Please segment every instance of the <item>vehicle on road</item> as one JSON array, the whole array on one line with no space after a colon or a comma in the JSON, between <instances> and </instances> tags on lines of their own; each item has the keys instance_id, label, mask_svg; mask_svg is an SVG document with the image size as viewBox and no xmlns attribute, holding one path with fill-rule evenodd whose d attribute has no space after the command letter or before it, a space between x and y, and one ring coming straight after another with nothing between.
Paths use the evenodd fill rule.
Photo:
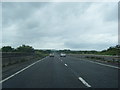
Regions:
<instances>
[{"instance_id":1,"label":"vehicle on road","mask_svg":"<svg viewBox=\"0 0 120 90\"><path fill-rule=\"evenodd\" d=\"M49 55L50 57L54 57L54 53L50 53Z\"/></svg>"},{"instance_id":2,"label":"vehicle on road","mask_svg":"<svg viewBox=\"0 0 120 90\"><path fill-rule=\"evenodd\" d=\"M66 54L62 53L61 52L60 57L66 57Z\"/></svg>"}]
</instances>

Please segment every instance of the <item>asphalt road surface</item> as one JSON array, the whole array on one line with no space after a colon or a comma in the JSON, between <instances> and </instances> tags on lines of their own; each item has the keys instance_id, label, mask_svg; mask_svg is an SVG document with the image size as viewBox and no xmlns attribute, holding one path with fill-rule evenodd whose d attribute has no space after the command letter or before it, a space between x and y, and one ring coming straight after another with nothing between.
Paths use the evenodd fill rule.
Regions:
<instances>
[{"instance_id":1,"label":"asphalt road surface","mask_svg":"<svg viewBox=\"0 0 120 90\"><path fill-rule=\"evenodd\" d=\"M73 57L72 56L60 57L60 56L56 54L55 57L49 57L49 56L34 63L21 70L2 80L0 83L2 83L2 88L118 88L118 72L119 68L114 67L105 65L103 64L99 64L91 62L91 61Z\"/></svg>"}]
</instances>

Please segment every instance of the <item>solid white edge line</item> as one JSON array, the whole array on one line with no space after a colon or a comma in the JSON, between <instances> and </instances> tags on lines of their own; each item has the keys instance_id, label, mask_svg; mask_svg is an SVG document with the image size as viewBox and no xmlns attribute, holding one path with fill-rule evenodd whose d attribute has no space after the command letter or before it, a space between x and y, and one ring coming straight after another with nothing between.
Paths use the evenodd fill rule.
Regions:
<instances>
[{"instance_id":1,"label":"solid white edge line","mask_svg":"<svg viewBox=\"0 0 120 90\"><path fill-rule=\"evenodd\" d=\"M64 65L67 66L67 64Z\"/></svg>"},{"instance_id":2,"label":"solid white edge line","mask_svg":"<svg viewBox=\"0 0 120 90\"><path fill-rule=\"evenodd\" d=\"M88 61L94 63L101 65L110 67L118 69L120 69L120 68L115 66L104 64L98 62Z\"/></svg>"},{"instance_id":3,"label":"solid white edge line","mask_svg":"<svg viewBox=\"0 0 120 90\"><path fill-rule=\"evenodd\" d=\"M88 84L83 78L80 77L78 78L85 86L90 87L92 86Z\"/></svg>"},{"instance_id":4,"label":"solid white edge line","mask_svg":"<svg viewBox=\"0 0 120 90\"><path fill-rule=\"evenodd\" d=\"M33 63L24 68L17 72L4 79L0 81L0 83L2 83L11 78L25 70L37 63L43 60L48 57L48 56L44 58Z\"/></svg>"}]
</instances>

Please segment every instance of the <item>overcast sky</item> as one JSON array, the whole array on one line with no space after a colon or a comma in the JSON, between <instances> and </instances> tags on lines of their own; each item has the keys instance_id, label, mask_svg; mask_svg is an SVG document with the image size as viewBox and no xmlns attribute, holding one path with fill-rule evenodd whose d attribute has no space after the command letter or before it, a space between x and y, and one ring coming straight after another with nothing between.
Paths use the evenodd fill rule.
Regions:
<instances>
[{"instance_id":1,"label":"overcast sky","mask_svg":"<svg viewBox=\"0 0 120 90\"><path fill-rule=\"evenodd\" d=\"M63 49L84 50L101 50L106 49L111 46L114 46L118 44L118 6L117 2L113 3L108 2L98 3L79 2L75 3L71 2L58 2L55 3L51 2L47 3L39 2L34 2L36 3L30 2L26 3L20 2L16 2L4 3L6 2L2 3L2 21L3 19L2 28L2 44L3 46L8 45L10 45L15 48L23 44L30 45L38 49Z\"/></svg>"}]
</instances>

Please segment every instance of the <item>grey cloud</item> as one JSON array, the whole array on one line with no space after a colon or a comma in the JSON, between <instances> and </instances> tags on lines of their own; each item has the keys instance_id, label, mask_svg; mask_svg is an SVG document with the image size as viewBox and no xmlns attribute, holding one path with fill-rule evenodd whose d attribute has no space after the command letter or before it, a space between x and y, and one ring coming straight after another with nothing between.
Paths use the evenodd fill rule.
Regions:
<instances>
[{"instance_id":1,"label":"grey cloud","mask_svg":"<svg viewBox=\"0 0 120 90\"><path fill-rule=\"evenodd\" d=\"M2 10L2 3L0 3L0 47L2 47L2 12L1 14Z\"/></svg>"},{"instance_id":2,"label":"grey cloud","mask_svg":"<svg viewBox=\"0 0 120 90\"><path fill-rule=\"evenodd\" d=\"M3 45L9 44L15 47L22 44L29 44L36 48L54 48L58 49L61 48L80 49L84 48L93 49L101 49L109 46L110 45L115 45L116 43L117 31L116 10L115 4L109 3L80 3L3 3ZM112 14L113 11L116 14Z\"/></svg>"},{"instance_id":3,"label":"grey cloud","mask_svg":"<svg viewBox=\"0 0 120 90\"><path fill-rule=\"evenodd\" d=\"M26 2L27 3L23 2L3 2L2 5L2 10L3 8L2 13L4 18L3 19L3 26L8 24L5 23L9 22L7 23L9 24L14 23L16 23L20 21L23 21L29 18L32 13L34 13L34 11L38 9L39 7L39 9L44 7L47 3L36 3L32 2L34 3Z\"/></svg>"},{"instance_id":4,"label":"grey cloud","mask_svg":"<svg viewBox=\"0 0 120 90\"><path fill-rule=\"evenodd\" d=\"M72 48L74 50L103 50L109 48L110 44L111 45L113 44L103 43L95 43L97 44L91 43L93 44L84 42L78 43L74 43L68 42L64 44L66 45L66 47ZM105 48L105 46L106 46L106 47Z\"/></svg>"},{"instance_id":5,"label":"grey cloud","mask_svg":"<svg viewBox=\"0 0 120 90\"><path fill-rule=\"evenodd\" d=\"M118 21L118 3L113 3L113 5L109 4L103 7L105 8L109 7L111 8L106 9L102 9L105 10L104 13L105 14L106 14L104 17L105 20L110 21L116 21L114 22Z\"/></svg>"}]
</instances>

